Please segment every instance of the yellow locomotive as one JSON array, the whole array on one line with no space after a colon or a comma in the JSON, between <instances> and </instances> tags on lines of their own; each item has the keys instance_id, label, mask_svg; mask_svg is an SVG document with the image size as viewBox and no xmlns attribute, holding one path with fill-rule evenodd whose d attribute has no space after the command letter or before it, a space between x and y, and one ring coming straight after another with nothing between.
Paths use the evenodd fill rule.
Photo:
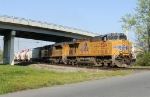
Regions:
<instances>
[{"instance_id":1,"label":"yellow locomotive","mask_svg":"<svg viewBox=\"0 0 150 97\"><path fill-rule=\"evenodd\" d=\"M122 33L110 33L108 34L94 37L90 39L76 40L71 42L67 42L59 43L49 46L47 49L43 49L41 55L42 58L52 63L62 63L70 65L85 64L92 64L102 66L111 66L126 67L131 65L132 59L132 43L128 41L126 35Z\"/></svg>"}]
</instances>

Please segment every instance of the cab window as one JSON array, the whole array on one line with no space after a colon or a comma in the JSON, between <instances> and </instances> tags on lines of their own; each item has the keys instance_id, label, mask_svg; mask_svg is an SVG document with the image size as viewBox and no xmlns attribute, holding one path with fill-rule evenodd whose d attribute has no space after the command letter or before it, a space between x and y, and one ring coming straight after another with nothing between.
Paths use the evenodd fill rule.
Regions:
<instances>
[{"instance_id":1,"label":"cab window","mask_svg":"<svg viewBox=\"0 0 150 97\"><path fill-rule=\"evenodd\" d=\"M118 38L118 36L114 35L110 36L108 36L108 40L117 40Z\"/></svg>"},{"instance_id":2,"label":"cab window","mask_svg":"<svg viewBox=\"0 0 150 97\"><path fill-rule=\"evenodd\" d=\"M124 40L128 39L127 38L125 35L121 35L120 37L119 35L119 39Z\"/></svg>"}]
</instances>

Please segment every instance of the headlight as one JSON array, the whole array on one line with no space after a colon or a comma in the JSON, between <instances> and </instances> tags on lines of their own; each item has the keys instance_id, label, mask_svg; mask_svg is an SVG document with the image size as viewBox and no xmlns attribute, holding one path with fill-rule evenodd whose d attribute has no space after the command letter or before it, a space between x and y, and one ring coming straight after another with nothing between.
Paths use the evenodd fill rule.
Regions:
<instances>
[{"instance_id":1,"label":"headlight","mask_svg":"<svg viewBox=\"0 0 150 97\"><path fill-rule=\"evenodd\" d=\"M122 50L120 53L120 56L124 55L123 54Z\"/></svg>"}]
</instances>

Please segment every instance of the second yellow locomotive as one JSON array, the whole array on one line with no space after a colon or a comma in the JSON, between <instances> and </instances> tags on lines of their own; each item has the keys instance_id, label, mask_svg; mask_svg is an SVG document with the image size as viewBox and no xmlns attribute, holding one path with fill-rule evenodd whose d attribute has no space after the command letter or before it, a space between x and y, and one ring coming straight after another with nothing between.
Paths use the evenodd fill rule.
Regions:
<instances>
[{"instance_id":1,"label":"second yellow locomotive","mask_svg":"<svg viewBox=\"0 0 150 97\"><path fill-rule=\"evenodd\" d=\"M126 67L131 65L132 59L132 43L128 41L126 35L122 33L110 33L108 34L94 37L90 39L76 40L71 42L67 42L59 43L53 45L47 46L42 49L41 54L42 59L52 63L62 63L70 65L85 64L92 64L102 66L111 66Z\"/></svg>"}]
</instances>

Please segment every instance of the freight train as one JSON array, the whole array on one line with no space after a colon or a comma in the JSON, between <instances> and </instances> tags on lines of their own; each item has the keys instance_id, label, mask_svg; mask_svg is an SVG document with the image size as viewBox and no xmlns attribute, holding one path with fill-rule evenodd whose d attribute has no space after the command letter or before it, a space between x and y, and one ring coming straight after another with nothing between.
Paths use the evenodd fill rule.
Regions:
<instances>
[{"instance_id":1,"label":"freight train","mask_svg":"<svg viewBox=\"0 0 150 97\"><path fill-rule=\"evenodd\" d=\"M110 33L104 35L96 36L92 38L79 40L74 40L69 42L55 43L57 44L47 45L42 47L34 48L29 50L18 52L20 53L15 53L14 60L17 61L27 61L46 62L52 64L60 64L77 65L81 64L82 66L83 64L85 65L89 64L101 66L108 66L127 67L131 66L132 60L132 44L129 40L128 42L126 35L123 33Z\"/></svg>"}]
</instances>

